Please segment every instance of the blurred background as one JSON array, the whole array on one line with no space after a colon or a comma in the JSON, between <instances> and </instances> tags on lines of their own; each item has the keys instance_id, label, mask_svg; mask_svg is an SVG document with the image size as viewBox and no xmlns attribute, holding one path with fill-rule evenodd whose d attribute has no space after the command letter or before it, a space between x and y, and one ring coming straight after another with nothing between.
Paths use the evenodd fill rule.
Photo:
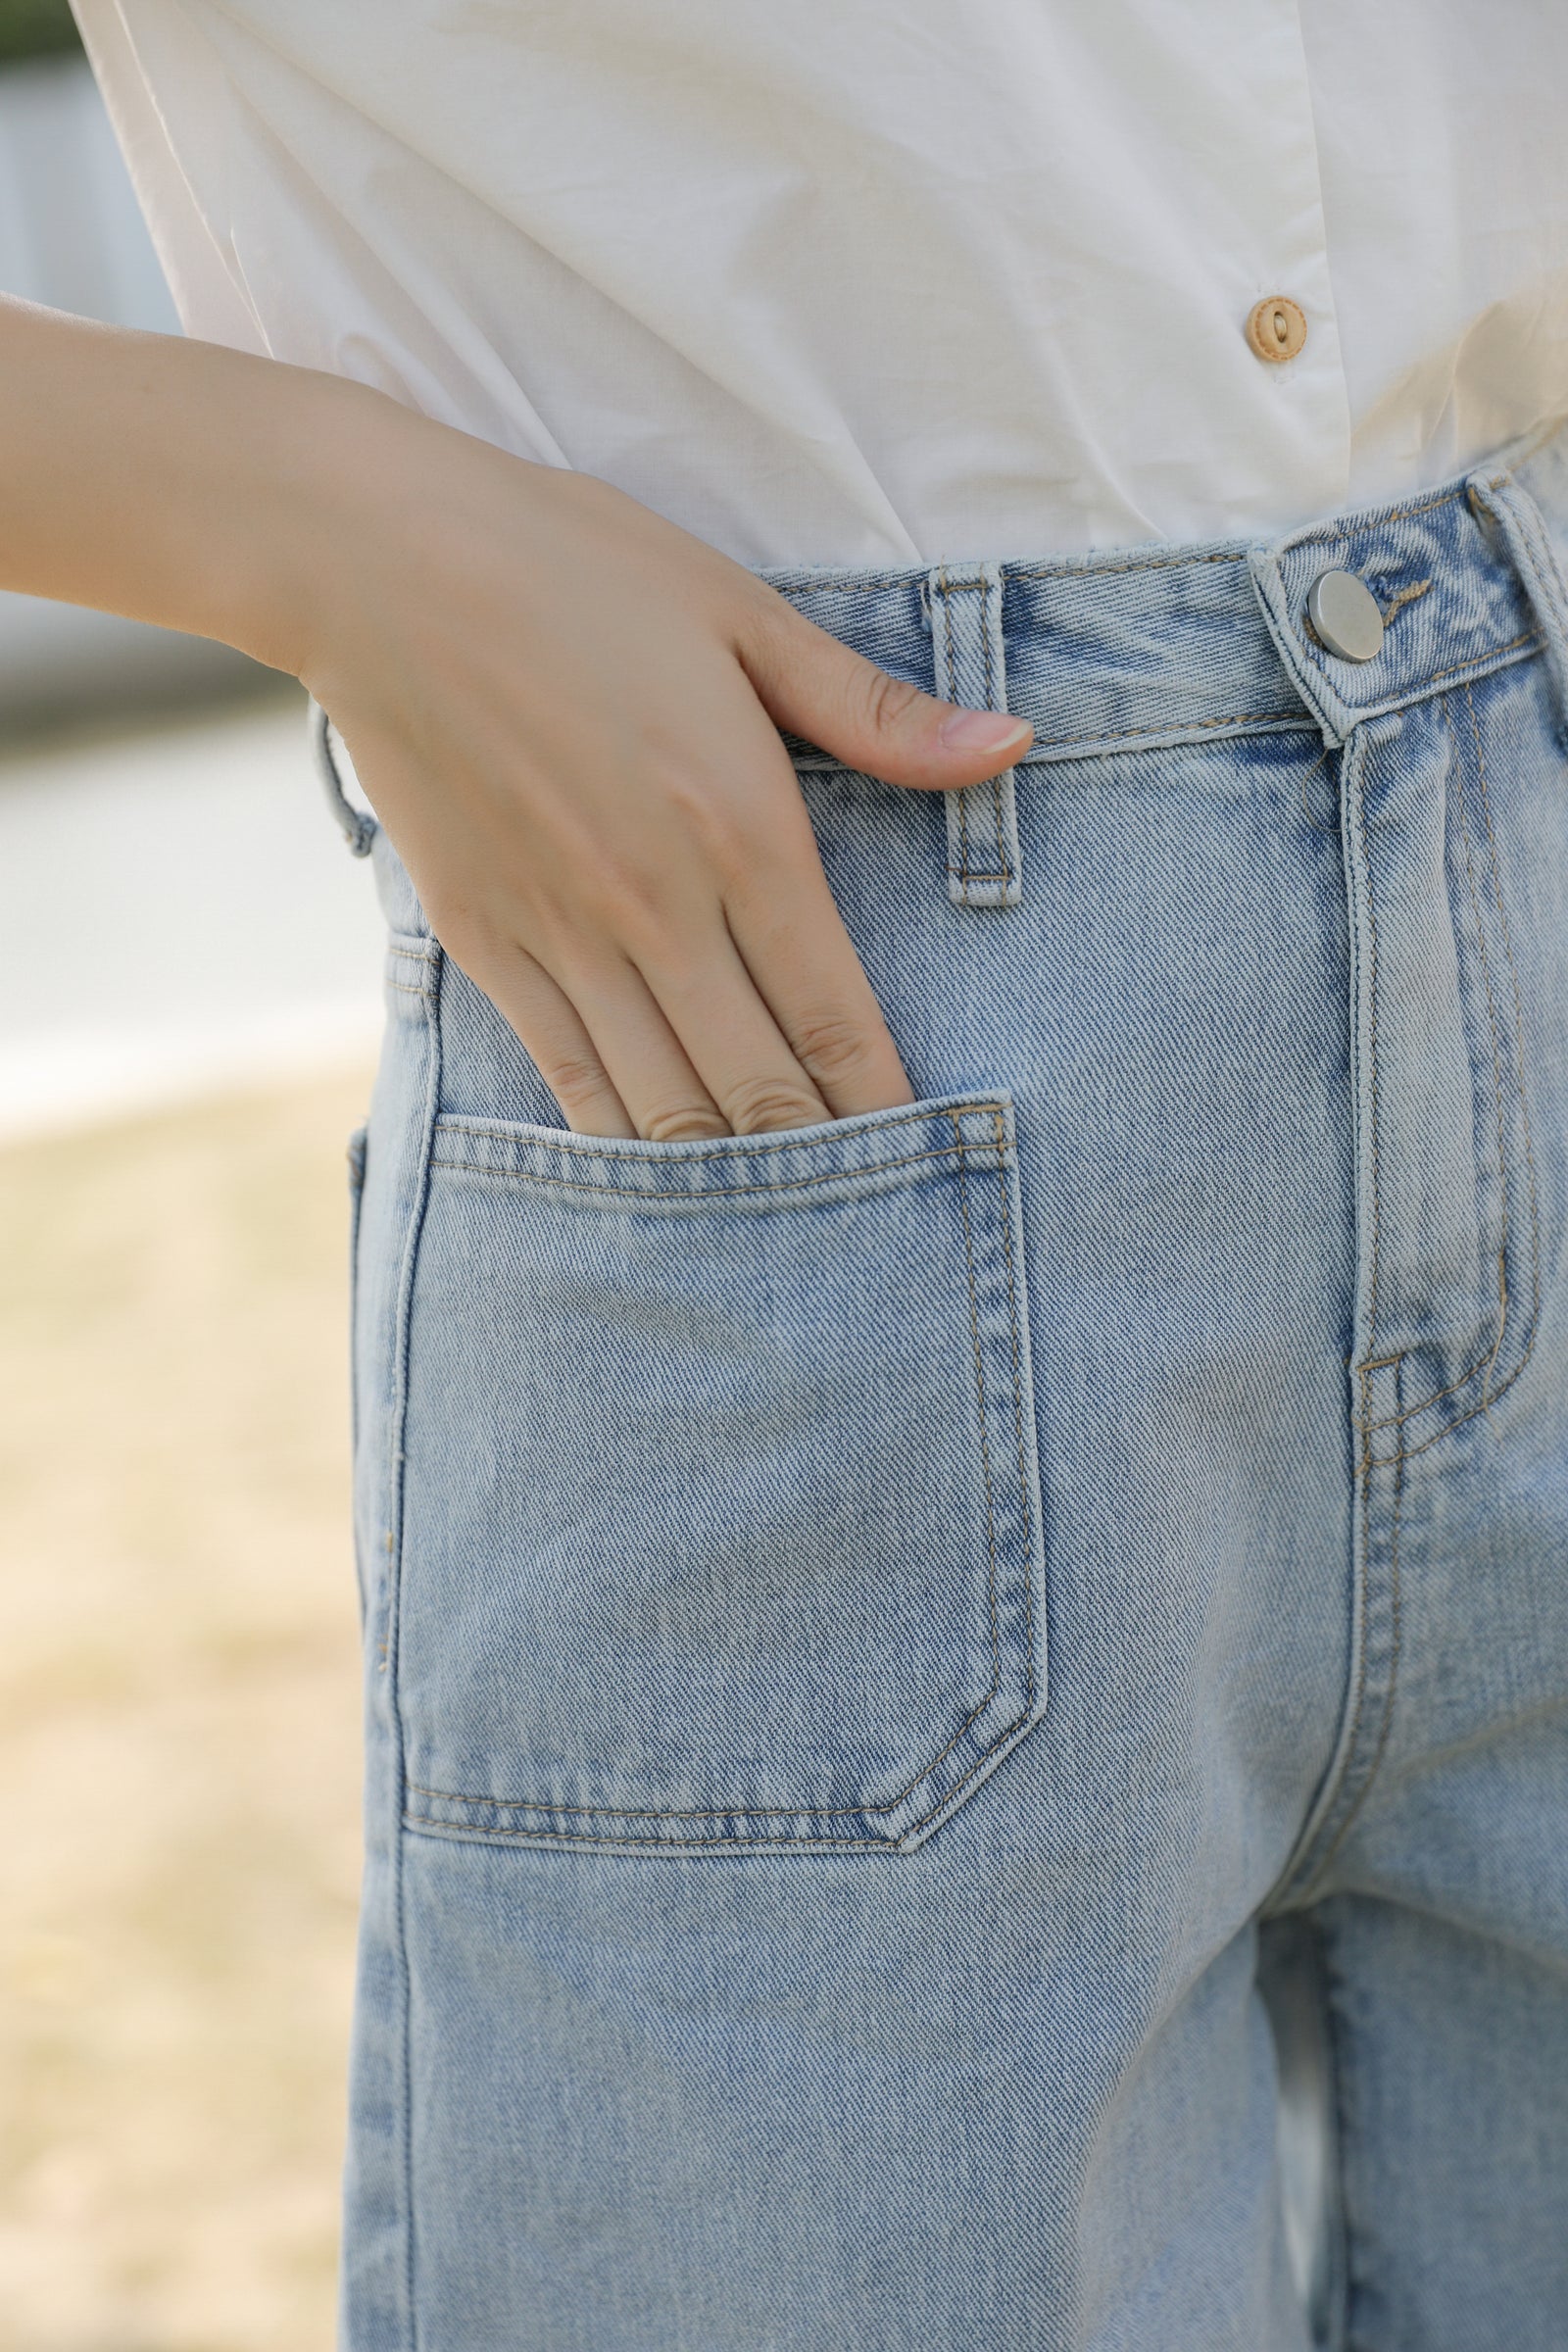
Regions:
<instances>
[{"instance_id":1,"label":"blurred background","mask_svg":"<svg viewBox=\"0 0 1568 2352\"><path fill-rule=\"evenodd\" d=\"M223 649L65 607L0 595L0 888L13 975L0 1016L0 1749L13 1794L0 1887L0 2352L329 2352L358 1840L358 1667L348 1510L345 1137L363 1115L378 1020L380 938L368 869L346 855L313 775L300 689ZM176 322L64 0L0 0L0 289L106 319L174 331Z\"/></svg>"}]
</instances>

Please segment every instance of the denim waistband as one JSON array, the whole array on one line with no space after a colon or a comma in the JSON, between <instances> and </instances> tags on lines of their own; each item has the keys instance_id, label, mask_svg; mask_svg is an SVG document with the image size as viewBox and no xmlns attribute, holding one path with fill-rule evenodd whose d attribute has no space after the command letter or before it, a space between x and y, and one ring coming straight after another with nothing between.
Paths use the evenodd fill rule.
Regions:
<instances>
[{"instance_id":1,"label":"denim waistband","mask_svg":"<svg viewBox=\"0 0 1568 2352\"><path fill-rule=\"evenodd\" d=\"M1010 710L1032 722L1036 740L1024 763L1071 760L1211 735L1315 727L1334 745L1364 721L1546 645L1559 662L1567 606L1561 561L1568 553L1568 435L1558 420L1472 472L1406 502L1343 514L1268 544L1238 540L1042 562L952 564L884 571L770 567L760 574L806 615L886 670L946 698ZM1317 641L1305 614L1309 587L1328 569L1351 571L1373 592L1386 622L1381 652L1361 664L1338 658ZM809 745L795 746L802 766L831 763Z\"/></svg>"},{"instance_id":2,"label":"denim waistband","mask_svg":"<svg viewBox=\"0 0 1568 2352\"><path fill-rule=\"evenodd\" d=\"M1239 540L1036 562L957 563L884 570L766 567L759 573L806 616L890 673L956 704L1009 710L1031 721L1036 738L1019 768L1266 732L1312 730L1336 748L1367 720L1544 651L1568 714L1568 421L1559 417L1467 474L1406 502L1345 514L1268 544ZM1023 894L1015 768L973 788L947 793L948 889L955 903L973 907L1014 906ZM1318 640L1307 618L1308 590L1325 570L1353 572L1374 596L1385 623L1380 651L1363 662L1342 659ZM329 801L355 854L368 855L377 836L375 819L345 797L325 714L316 711L317 746ZM842 764L809 743L786 737L800 768ZM405 882L395 890L405 927L426 928Z\"/></svg>"}]
</instances>

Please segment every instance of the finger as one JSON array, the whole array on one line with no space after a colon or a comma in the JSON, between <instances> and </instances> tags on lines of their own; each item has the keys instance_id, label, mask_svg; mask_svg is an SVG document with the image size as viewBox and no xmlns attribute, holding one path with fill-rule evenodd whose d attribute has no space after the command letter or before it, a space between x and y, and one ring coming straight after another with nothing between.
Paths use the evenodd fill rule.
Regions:
<instances>
[{"instance_id":1,"label":"finger","mask_svg":"<svg viewBox=\"0 0 1568 2352\"><path fill-rule=\"evenodd\" d=\"M792 857L787 865L758 856L726 895L725 911L736 950L789 1048L836 1116L850 1116L909 1102L913 1093L877 1000L852 944L810 844L804 858Z\"/></svg>"},{"instance_id":2,"label":"finger","mask_svg":"<svg viewBox=\"0 0 1568 2352\"><path fill-rule=\"evenodd\" d=\"M695 1067L642 975L629 960L615 955L601 960L573 959L560 967L561 980L639 1136L655 1142L686 1141L735 1132Z\"/></svg>"},{"instance_id":3,"label":"finger","mask_svg":"<svg viewBox=\"0 0 1568 2352\"><path fill-rule=\"evenodd\" d=\"M736 948L717 901L705 920L693 915L670 936L670 952L663 955L658 942L643 950L642 972L650 992L730 1128L737 1135L786 1130L820 1123L831 1115L827 1102L791 1048Z\"/></svg>"},{"instance_id":4,"label":"finger","mask_svg":"<svg viewBox=\"0 0 1568 2352\"><path fill-rule=\"evenodd\" d=\"M534 956L520 948L478 981L516 1033L557 1101L570 1130L584 1135L630 1138L639 1132L597 1049L587 1027L568 998Z\"/></svg>"},{"instance_id":5,"label":"finger","mask_svg":"<svg viewBox=\"0 0 1568 2352\"><path fill-rule=\"evenodd\" d=\"M1021 757L1034 737L1030 723L1007 712L963 709L955 697L946 703L882 670L794 611L783 598L775 596L760 603L736 642L736 650L757 694L775 721L863 772L914 789L956 789L986 779Z\"/></svg>"}]
</instances>

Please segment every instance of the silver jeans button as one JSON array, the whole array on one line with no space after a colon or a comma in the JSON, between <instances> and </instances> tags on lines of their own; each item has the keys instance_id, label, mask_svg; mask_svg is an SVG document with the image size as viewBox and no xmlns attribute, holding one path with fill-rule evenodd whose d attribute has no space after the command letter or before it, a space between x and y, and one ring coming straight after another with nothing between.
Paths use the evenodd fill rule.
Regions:
<instances>
[{"instance_id":1,"label":"silver jeans button","mask_svg":"<svg viewBox=\"0 0 1568 2352\"><path fill-rule=\"evenodd\" d=\"M1321 573L1309 589L1306 605L1307 617L1313 633L1330 653L1357 663L1373 660L1383 648L1384 622L1378 604L1362 579L1341 568Z\"/></svg>"}]
</instances>

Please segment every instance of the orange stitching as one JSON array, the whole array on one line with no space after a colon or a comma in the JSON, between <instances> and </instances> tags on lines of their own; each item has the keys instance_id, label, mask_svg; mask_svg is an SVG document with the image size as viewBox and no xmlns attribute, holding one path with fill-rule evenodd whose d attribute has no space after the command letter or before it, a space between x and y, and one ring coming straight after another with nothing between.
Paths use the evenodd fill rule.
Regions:
<instances>
[{"instance_id":1,"label":"orange stitching","mask_svg":"<svg viewBox=\"0 0 1568 2352\"><path fill-rule=\"evenodd\" d=\"M1498 1339L1487 1355L1476 1360L1457 1379L1439 1391L1430 1393L1418 1405L1404 1412L1381 1416L1369 1421L1357 1418L1356 1425L1370 1441L1373 1432L1397 1426L1424 1413L1434 1404L1459 1393L1494 1362L1499 1347L1501 1334L1499 1326ZM1499 1274L1499 1296L1505 1298L1506 1289L1503 1250L1497 1252ZM1399 1457L1392 1455L1378 1458L1391 1462ZM1407 1351L1401 1351L1401 1356L1387 1360L1399 1362ZM1445 1426L1459 1426L1457 1421ZM1494 1392L1494 1398L1502 1393Z\"/></svg>"},{"instance_id":2,"label":"orange stitching","mask_svg":"<svg viewBox=\"0 0 1568 2352\"><path fill-rule=\"evenodd\" d=\"M1504 654L1531 643L1538 648L1545 642L1538 630L1532 628L1511 639L1430 675L1420 683L1428 689L1446 678L1458 675L1461 671L1477 669L1483 663L1496 660Z\"/></svg>"},{"instance_id":3,"label":"orange stitching","mask_svg":"<svg viewBox=\"0 0 1568 2352\"><path fill-rule=\"evenodd\" d=\"M1406 519L1418 514L1454 503L1463 496L1463 486L1403 507L1390 511L1380 518L1383 523Z\"/></svg>"},{"instance_id":4,"label":"orange stitching","mask_svg":"<svg viewBox=\"0 0 1568 2352\"><path fill-rule=\"evenodd\" d=\"M1504 1381L1479 1403L1445 1423L1434 1435L1415 1446L1403 1447L1388 1455L1371 1455L1367 1457L1373 1466L1384 1467L1414 1458L1443 1441L1454 1430L1495 1405L1515 1383L1526 1367L1534 1350L1534 1341Z\"/></svg>"},{"instance_id":5,"label":"orange stitching","mask_svg":"<svg viewBox=\"0 0 1568 2352\"><path fill-rule=\"evenodd\" d=\"M1436 583L1430 576L1418 582L1399 589L1383 610L1381 617L1386 628L1389 624L1401 609L1428 594Z\"/></svg>"}]
</instances>

